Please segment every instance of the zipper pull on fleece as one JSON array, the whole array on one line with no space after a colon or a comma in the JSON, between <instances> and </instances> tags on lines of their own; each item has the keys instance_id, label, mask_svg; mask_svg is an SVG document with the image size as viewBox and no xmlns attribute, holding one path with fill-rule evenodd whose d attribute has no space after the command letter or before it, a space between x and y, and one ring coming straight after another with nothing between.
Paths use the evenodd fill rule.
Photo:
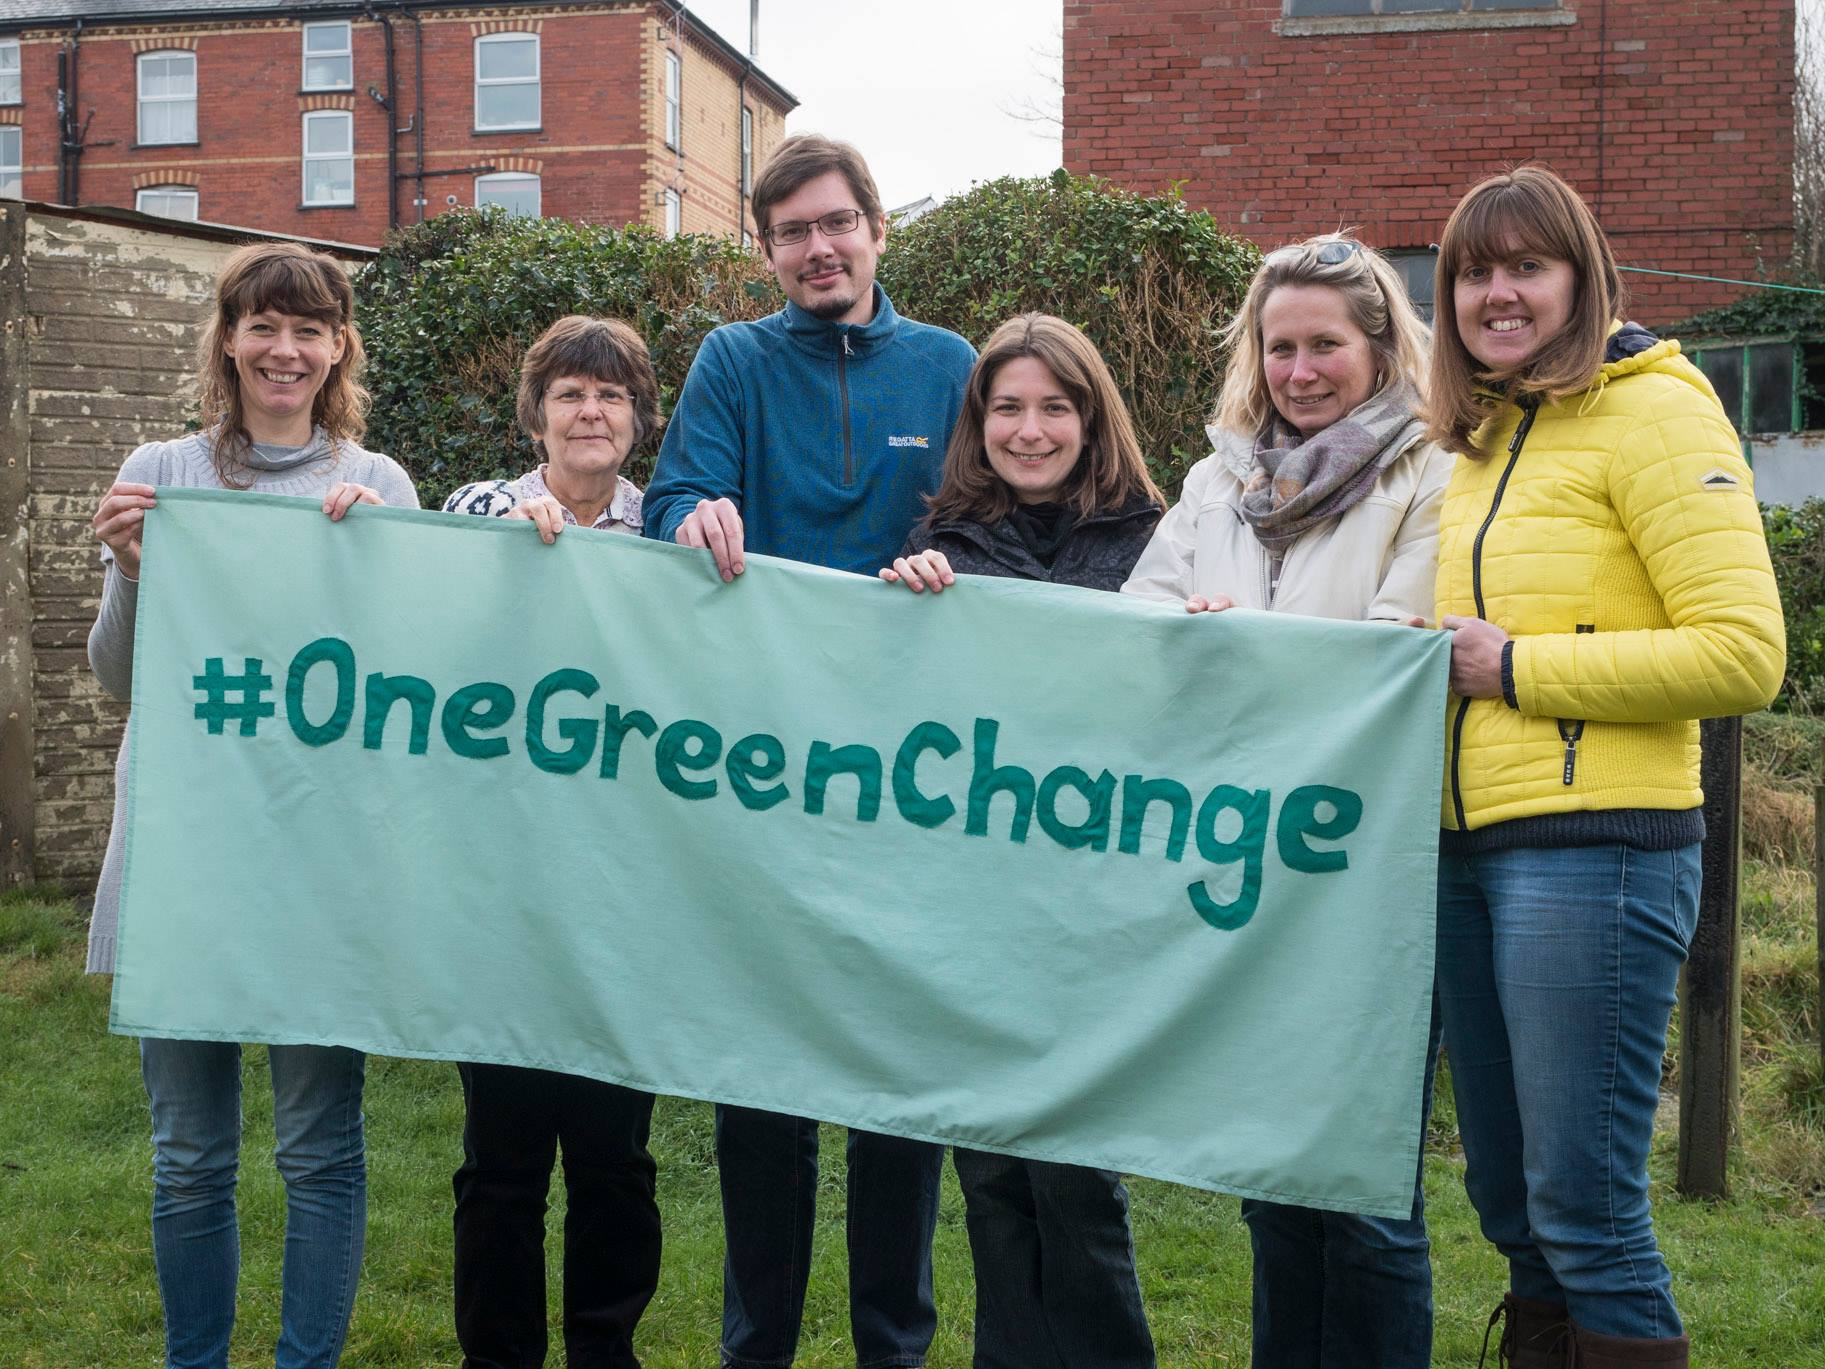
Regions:
<instances>
[{"instance_id":1,"label":"zipper pull on fleece","mask_svg":"<svg viewBox=\"0 0 1825 1369\"><path fill-rule=\"evenodd\" d=\"M1578 735L1574 733L1566 737L1565 744L1563 775L1563 785L1568 786L1573 785L1578 739Z\"/></svg>"},{"instance_id":2,"label":"zipper pull on fleece","mask_svg":"<svg viewBox=\"0 0 1825 1369\"><path fill-rule=\"evenodd\" d=\"M842 345L842 349L845 356L853 356L854 354L849 338L848 333L844 332L841 336Z\"/></svg>"}]
</instances>

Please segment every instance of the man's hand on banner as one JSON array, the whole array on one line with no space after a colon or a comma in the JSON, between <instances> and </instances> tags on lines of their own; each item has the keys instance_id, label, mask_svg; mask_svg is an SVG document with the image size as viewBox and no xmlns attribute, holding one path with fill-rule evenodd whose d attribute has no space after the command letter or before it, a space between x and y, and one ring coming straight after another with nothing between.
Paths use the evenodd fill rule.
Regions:
<instances>
[{"instance_id":1,"label":"man's hand on banner","mask_svg":"<svg viewBox=\"0 0 1825 1369\"><path fill-rule=\"evenodd\" d=\"M1219 594L1210 596L1192 596L1185 601L1186 613L1218 612L1234 608L1234 601L1228 596Z\"/></svg>"},{"instance_id":2,"label":"man's hand on banner","mask_svg":"<svg viewBox=\"0 0 1825 1369\"><path fill-rule=\"evenodd\" d=\"M696 508L679 526L674 540L681 545L710 550L721 578L727 583L744 570L744 529L740 512L731 499L721 498L716 500L700 500Z\"/></svg>"}]
</instances>

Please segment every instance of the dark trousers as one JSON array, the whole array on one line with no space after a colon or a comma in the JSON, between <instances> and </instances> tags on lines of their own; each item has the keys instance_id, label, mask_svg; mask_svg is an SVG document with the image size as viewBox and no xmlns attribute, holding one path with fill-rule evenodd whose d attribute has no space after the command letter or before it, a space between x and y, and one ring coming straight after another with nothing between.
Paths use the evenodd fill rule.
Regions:
<instances>
[{"instance_id":1,"label":"dark trousers","mask_svg":"<svg viewBox=\"0 0 1825 1369\"><path fill-rule=\"evenodd\" d=\"M1120 1173L956 1148L952 1157L966 1202L966 1220L977 1290L974 1369L1151 1369L1156 1360L1136 1272L1126 1193Z\"/></svg>"},{"instance_id":2,"label":"dark trousers","mask_svg":"<svg viewBox=\"0 0 1825 1369\"><path fill-rule=\"evenodd\" d=\"M791 1365L796 1354L814 1232L819 1132L815 1121L745 1108L716 1107L716 1141L726 1233L723 1364L743 1367ZM851 1130L848 1137L847 1233L852 1331L859 1369L922 1365L936 1329L931 1257L944 1150L940 1145Z\"/></svg>"},{"instance_id":3,"label":"dark trousers","mask_svg":"<svg viewBox=\"0 0 1825 1369\"><path fill-rule=\"evenodd\" d=\"M1429 1118L1441 1038L1441 1014L1435 993L1422 1094L1421 1145L1410 1217L1378 1218L1245 1198L1241 1210L1250 1232L1253 1260L1252 1334L1254 1363L1279 1369L1425 1369L1432 1363L1433 1305L1429 1242L1424 1214L1424 1129Z\"/></svg>"},{"instance_id":4,"label":"dark trousers","mask_svg":"<svg viewBox=\"0 0 1825 1369\"><path fill-rule=\"evenodd\" d=\"M563 1332L571 1369L638 1369L632 1342L635 1325L657 1288L661 1248L660 1216L655 1199L655 1163L646 1149L654 1096L599 1081L542 1070L465 1062L459 1066L465 1094L464 1162L455 1175L455 1323L466 1369L529 1369L543 1364L547 1347L544 1234L547 1192L554 1161L561 1145L567 1198L564 1238Z\"/></svg>"}]
</instances>

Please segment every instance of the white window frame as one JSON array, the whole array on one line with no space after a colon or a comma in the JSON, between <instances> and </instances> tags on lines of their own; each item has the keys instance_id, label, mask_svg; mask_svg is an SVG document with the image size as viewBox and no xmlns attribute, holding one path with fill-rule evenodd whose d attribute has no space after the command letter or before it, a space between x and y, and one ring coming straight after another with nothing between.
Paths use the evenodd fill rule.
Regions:
<instances>
[{"instance_id":1,"label":"white window frame","mask_svg":"<svg viewBox=\"0 0 1825 1369\"><path fill-rule=\"evenodd\" d=\"M1443 15L1457 16L1474 15L1482 17L1520 13L1563 10L1565 0L1510 0L1506 3L1489 4L1487 0L1445 0L1444 7L1421 10L1386 10L1386 0L1350 0L1350 9L1336 13L1297 12L1298 0L1285 0L1281 9L1286 18L1295 20L1324 19L1338 20L1371 18L1380 19L1421 20Z\"/></svg>"},{"instance_id":2,"label":"white window frame","mask_svg":"<svg viewBox=\"0 0 1825 1369\"><path fill-rule=\"evenodd\" d=\"M17 38L0 39L0 105L19 105L23 103L21 44Z\"/></svg>"},{"instance_id":3,"label":"white window frame","mask_svg":"<svg viewBox=\"0 0 1825 1369\"><path fill-rule=\"evenodd\" d=\"M353 128L353 112L344 110L314 110L303 113L300 126L301 180L301 204L310 207L348 207L355 203L353 188L355 166ZM348 161L350 169L350 196L346 199L310 199L310 167L313 162L341 161ZM341 120L348 131L347 151L330 154L309 152L309 126L314 121Z\"/></svg>"},{"instance_id":4,"label":"white window frame","mask_svg":"<svg viewBox=\"0 0 1825 1369\"><path fill-rule=\"evenodd\" d=\"M473 128L477 131L506 131L536 129L542 127L542 42L539 34L517 31L481 35L475 39L473 54L474 90L473 105ZM530 83L535 88L537 109L531 122L489 124L482 121L482 92L484 87L522 85ZM533 51L533 72L531 77L485 78L481 77L481 56L484 45L531 42Z\"/></svg>"},{"instance_id":5,"label":"white window frame","mask_svg":"<svg viewBox=\"0 0 1825 1369\"><path fill-rule=\"evenodd\" d=\"M23 198L23 144L22 127L18 125L0 125L0 198Z\"/></svg>"},{"instance_id":6,"label":"white window frame","mask_svg":"<svg viewBox=\"0 0 1825 1369\"><path fill-rule=\"evenodd\" d=\"M135 65L136 87L136 144L142 146L171 145L178 146L198 143L198 90L196 52L190 50L168 49L138 54ZM188 95L165 95L148 97L144 91L146 63L151 60L165 60L172 58L186 58L190 63L191 89ZM191 111L191 136L187 139L148 140L145 131L145 117L147 104L179 104L188 101Z\"/></svg>"},{"instance_id":7,"label":"white window frame","mask_svg":"<svg viewBox=\"0 0 1825 1369\"><path fill-rule=\"evenodd\" d=\"M751 197L752 189L754 120L752 108L744 103L741 110L740 143L740 169L741 193L743 197Z\"/></svg>"},{"instance_id":8,"label":"white window frame","mask_svg":"<svg viewBox=\"0 0 1825 1369\"><path fill-rule=\"evenodd\" d=\"M352 42L352 20L320 21L305 23L302 27L300 88L305 91L352 90L354 85ZM347 78L340 83L312 85L308 77L312 59L339 58L347 61ZM313 51L310 46L310 37L313 30L326 30L341 29L345 40L343 48Z\"/></svg>"},{"instance_id":9,"label":"white window frame","mask_svg":"<svg viewBox=\"0 0 1825 1369\"><path fill-rule=\"evenodd\" d=\"M662 203L664 211L663 236L668 239L678 236L682 230L682 199L676 188L666 187L662 193Z\"/></svg>"},{"instance_id":10,"label":"white window frame","mask_svg":"<svg viewBox=\"0 0 1825 1369\"><path fill-rule=\"evenodd\" d=\"M194 222L198 220L199 191L194 187L177 184L142 187L136 191L135 208L138 212L153 214L174 219ZM165 214L160 211L147 208L145 202L148 196L188 197L190 211L188 215L176 214Z\"/></svg>"},{"instance_id":11,"label":"white window frame","mask_svg":"<svg viewBox=\"0 0 1825 1369\"><path fill-rule=\"evenodd\" d=\"M531 183L534 197L534 206L531 217L542 217L542 178L539 174L520 172L505 172L476 176L474 183L474 202L477 209L484 207L483 195L485 187L504 187L508 183Z\"/></svg>"},{"instance_id":12,"label":"white window frame","mask_svg":"<svg viewBox=\"0 0 1825 1369\"><path fill-rule=\"evenodd\" d=\"M682 59L675 50L667 50L665 72L665 140L667 147L675 151L680 151L682 142Z\"/></svg>"}]
</instances>

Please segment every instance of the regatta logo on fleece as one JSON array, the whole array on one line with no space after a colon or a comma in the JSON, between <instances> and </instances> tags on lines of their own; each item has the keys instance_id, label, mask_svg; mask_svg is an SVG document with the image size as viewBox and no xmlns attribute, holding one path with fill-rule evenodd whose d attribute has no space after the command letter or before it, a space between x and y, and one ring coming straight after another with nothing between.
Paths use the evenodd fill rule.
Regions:
<instances>
[{"instance_id":1,"label":"regatta logo on fleece","mask_svg":"<svg viewBox=\"0 0 1825 1369\"><path fill-rule=\"evenodd\" d=\"M929 449L930 445L929 438L924 435L888 435L887 442L890 448L908 448Z\"/></svg>"}]
</instances>

